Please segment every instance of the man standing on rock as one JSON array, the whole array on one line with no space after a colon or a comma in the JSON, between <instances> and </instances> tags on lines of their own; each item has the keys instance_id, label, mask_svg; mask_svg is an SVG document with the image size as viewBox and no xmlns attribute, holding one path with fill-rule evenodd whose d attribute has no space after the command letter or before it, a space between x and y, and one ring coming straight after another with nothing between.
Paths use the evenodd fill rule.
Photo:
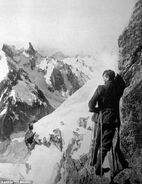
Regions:
<instances>
[{"instance_id":1,"label":"man standing on rock","mask_svg":"<svg viewBox=\"0 0 142 184\"><path fill-rule=\"evenodd\" d=\"M91 112L95 112L99 110L98 127L95 143L94 155L93 160L93 167L95 164L96 170L96 174L98 175L102 175L105 171L105 169L101 167L103 163L106 155L109 150L111 149L112 145L112 141L115 133L116 127L120 126L119 109L119 101L123 93L125 86L125 84L123 80L120 75L115 76L115 72L111 70L105 70L103 73L104 85L99 85L90 101L89 102L89 111ZM117 85L117 81L120 82L122 83L118 84ZM124 159L122 160L126 163ZM98 106L96 109L96 105Z\"/></svg>"}]
</instances>

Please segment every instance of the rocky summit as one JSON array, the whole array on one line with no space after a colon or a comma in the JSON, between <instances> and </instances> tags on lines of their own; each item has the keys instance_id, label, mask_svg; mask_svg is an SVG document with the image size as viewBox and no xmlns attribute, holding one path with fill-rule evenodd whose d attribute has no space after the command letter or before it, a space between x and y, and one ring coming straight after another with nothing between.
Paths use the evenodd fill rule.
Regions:
<instances>
[{"instance_id":1,"label":"rocky summit","mask_svg":"<svg viewBox=\"0 0 142 184\"><path fill-rule=\"evenodd\" d=\"M0 81L0 139L3 140L9 139L12 133L17 133L20 131L26 131L28 123L34 120L37 121L41 118L50 113L54 110L68 97L72 94L84 84L90 77L89 75L93 72L89 66L85 65L85 61L83 59L73 58L74 62L78 63L79 67L78 66L74 67L72 62L69 61L73 59L66 56L58 57L60 56L59 52L49 56L43 56L35 50L31 43L29 43L29 47L26 49L22 48L17 50L15 46L11 46L4 44L2 48L3 56L7 63L8 68L8 72L4 79ZM3 62L3 58L1 56L1 62ZM84 71L80 69L84 67Z\"/></svg>"}]
</instances>

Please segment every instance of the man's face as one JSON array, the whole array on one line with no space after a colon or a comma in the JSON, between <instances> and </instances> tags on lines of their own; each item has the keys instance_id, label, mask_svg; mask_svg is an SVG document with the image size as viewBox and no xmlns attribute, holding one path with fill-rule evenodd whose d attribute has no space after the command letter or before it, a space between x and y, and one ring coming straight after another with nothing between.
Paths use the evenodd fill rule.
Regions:
<instances>
[{"instance_id":1,"label":"man's face","mask_svg":"<svg viewBox=\"0 0 142 184\"><path fill-rule=\"evenodd\" d=\"M105 83L110 79L105 75L103 75L103 79Z\"/></svg>"}]
</instances>

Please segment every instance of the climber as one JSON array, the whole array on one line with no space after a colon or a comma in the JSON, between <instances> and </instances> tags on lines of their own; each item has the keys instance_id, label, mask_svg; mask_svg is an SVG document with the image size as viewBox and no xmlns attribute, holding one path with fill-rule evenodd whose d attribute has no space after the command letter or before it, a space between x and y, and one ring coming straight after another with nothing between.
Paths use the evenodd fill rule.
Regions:
<instances>
[{"instance_id":1,"label":"climber","mask_svg":"<svg viewBox=\"0 0 142 184\"><path fill-rule=\"evenodd\" d=\"M39 136L39 135L35 133L37 132L33 132L33 123L36 121L32 121L34 122L30 123L28 128L29 128L25 135L25 143L29 150L35 149L34 148L36 144L40 144L39 145L41 144L41 139L40 141Z\"/></svg>"},{"instance_id":2,"label":"climber","mask_svg":"<svg viewBox=\"0 0 142 184\"><path fill-rule=\"evenodd\" d=\"M99 112L98 119L98 126L96 134L97 134L95 140L95 145L93 159L93 167L95 164L96 171L95 171L97 175L103 175L105 171L107 172L108 170L102 167L103 162L108 151L111 149L112 145L112 141L115 133L116 127L120 126L119 115L119 101L121 96L122 96L125 86L125 84L122 78L118 74L115 78L115 72L111 70L104 70L103 75L104 85L99 85L90 101L89 101L88 105L89 107L89 111L95 113ZM117 84L117 81L121 81L121 84ZM98 107L95 106L97 105Z\"/></svg>"}]
</instances>

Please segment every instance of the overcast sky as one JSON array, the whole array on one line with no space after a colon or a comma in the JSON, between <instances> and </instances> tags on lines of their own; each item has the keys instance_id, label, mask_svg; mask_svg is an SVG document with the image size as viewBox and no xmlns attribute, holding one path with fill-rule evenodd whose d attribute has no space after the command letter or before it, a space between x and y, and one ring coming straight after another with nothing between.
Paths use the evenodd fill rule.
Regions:
<instances>
[{"instance_id":1,"label":"overcast sky","mask_svg":"<svg viewBox=\"0 0 142 184\"><path fill-rule=\"evenodd\" d=\"M27 42L31 41L36 48L56 48L66 53L71 53L76 54L82 52L86 54L92 54L98 51L103 50L107 50L111 51L116 49L117 45L117 40L122 31L127 24L130 17L135 0L0 0L0 43L14 44L24 46Z\"/></svg>"}]
</instances>

